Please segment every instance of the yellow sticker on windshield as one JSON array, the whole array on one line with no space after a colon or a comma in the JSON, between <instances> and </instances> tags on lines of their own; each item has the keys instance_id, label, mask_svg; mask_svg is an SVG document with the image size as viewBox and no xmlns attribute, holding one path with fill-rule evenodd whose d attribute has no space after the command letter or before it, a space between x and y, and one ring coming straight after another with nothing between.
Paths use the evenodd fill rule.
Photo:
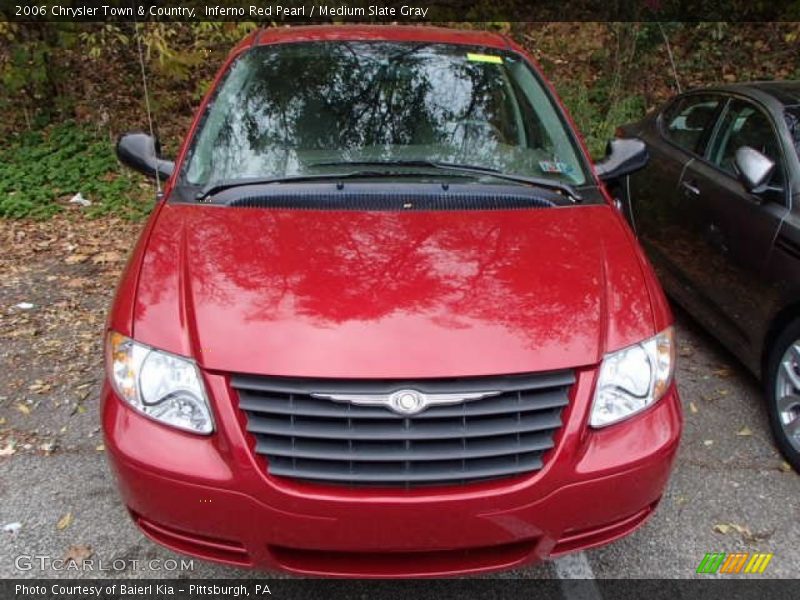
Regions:
<instances>
[{"instance_id":1,"label":"yellow sticker on windshield","mask_svg":"<svg viewBox=\"0 0 800 600\"><path fill-rule=\"evenodd\" d=\"M467 53L467 60L474 62L480 62L496 64L502 64L502 58L499 56L482 54L472 53Z\"/></svg>"}]
</instances>

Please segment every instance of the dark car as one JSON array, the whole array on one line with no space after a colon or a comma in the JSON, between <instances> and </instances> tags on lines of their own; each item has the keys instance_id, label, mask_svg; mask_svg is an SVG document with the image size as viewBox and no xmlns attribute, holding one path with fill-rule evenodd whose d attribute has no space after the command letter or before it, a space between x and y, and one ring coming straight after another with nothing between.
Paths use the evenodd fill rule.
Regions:
<instances>
[{"instance_id":1,"label":"dark car","mask_svg":"<svg viewBox=\"0 0 800 600\"><path fill-rule=\"evenodd\" d=\"M619 137L639 137L647 144L651 160L645 169L630 176L619 195L623 209L659 273L667 293L694 316L763 381L771 424L778 446L794 468L800 470L800 158L800 82L755 82L715 87L684 93L641 121L619 128Z\"/></svg>"}]
</instances>

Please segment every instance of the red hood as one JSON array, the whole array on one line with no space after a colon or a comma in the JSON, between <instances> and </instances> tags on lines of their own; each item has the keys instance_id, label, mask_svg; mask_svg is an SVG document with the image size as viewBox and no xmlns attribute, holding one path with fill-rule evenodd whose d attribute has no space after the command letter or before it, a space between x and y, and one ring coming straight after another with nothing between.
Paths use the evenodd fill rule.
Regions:
<instances>
[{"instance_id":1,"label":"red hood","mask_svg":"<svg viewBox=\"0 0 800 600\"><path fill-rule=\"evenodd\" d=\"M133 332L137 340L180 354L195 356L204 367L214 370L293 376L387 378L413 378L494 374L548 370L597 363L604 352L634 343L654 333L653 316L641 266L621 219L607 206L502 211L380 212L273 210L166 204L157 217L145 254L135 302Z\"/></svg>"}]
</instances>

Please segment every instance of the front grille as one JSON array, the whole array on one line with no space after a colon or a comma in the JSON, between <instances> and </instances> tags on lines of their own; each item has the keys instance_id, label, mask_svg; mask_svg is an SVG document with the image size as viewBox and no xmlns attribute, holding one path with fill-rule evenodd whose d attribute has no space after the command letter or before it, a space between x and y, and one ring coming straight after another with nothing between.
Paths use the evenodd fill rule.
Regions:
<instances>
[{"instance_id":1,"label":"front grille","mask_svg":"<svg viewBox=\"0 0 800 600\"><path fill-rule=\"evenodd\" d=\"M326 380L235 375L231 383L238 393L240 409L246 414L247 431L256 438L255 452L266 458L268 472L274 476L346 485L407 486L466 483L530 473L542 469L544 453L554 447L554 435L561 425L561 411L568 404L569 388L575 382L572 370L529 375L408 381L360 380ZM403 416L383 406L366 406L316 397L312 394L385 394L409 388L432 395L447 393L500 392L491 397L432 407L411 416Z\"/></svg>"}]
</instances>

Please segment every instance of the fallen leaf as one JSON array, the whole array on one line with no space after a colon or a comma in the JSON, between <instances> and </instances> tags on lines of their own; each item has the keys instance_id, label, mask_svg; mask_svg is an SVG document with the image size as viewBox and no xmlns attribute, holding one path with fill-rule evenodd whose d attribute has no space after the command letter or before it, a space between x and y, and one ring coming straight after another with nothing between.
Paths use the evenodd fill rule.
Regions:
<instances>
[{"instance_id":1,"label":"fallen leaf","mask_svg":"<svg viewBox=\"0 0 800 600\"><path fill-rule=\"evenodd\" d=\"M732 529L731 525L724 523L720 523L713 526L713 531L720 533L724 535L728 534Z\"/></svg>"},{"instance_id":2,"label":"fallen leaf","mask_svg":"<svg viewBox=\"0 0 800 600\"><path fill-rule=\"evenodd\" d=\"M91 546L80 544L75 545L71 545L64 557L64 561L68 563L71 561L81 564L85 560L93 556L94 552Z\"/></svg>"},{"instance_id":3,"label":"fallen leaf","mask_svg":"<svg viewBox=\"0 0 800 600\"><path fill-rule=\"evenodd\" d=\"M90 281L85 278L76 278L68 281L64 284L68 288L80 288L85 286Z\"/></svg>"},{"instance_id":4,"label":"fallen leaf","mask_svg":"<svg viewBox=\"0 0 800 600\"><path fill-rule=\"evenodd\" d=\"M49 441L39 445L39 449L43 451L48 455L54 451L56 447L56 441Z\"/></svg>"},{"instance_id":5,"label":"fallen leaf","mask_svg":"<svg viewBox=\"0 0 800 600\"><path fill-rule=\"evenodd\" d=\"M0 425L4 425L6 422L6 421L5 417L0 417Z\"/></svg>"},{"instance_id":6,"label":"fallen leaf","mask_svg":"<svg viewBox=\"0 0 800 600\"><path fill-rule=\"evenodd\" d=\"M31 411L30 407L24 404L20 403L17 404L17 409L21 412L26 415L29 415Z\"/></svg>"},{"instance_id":7,"label":"fallen leaf","mask_svg":"<svg viewBox=\"0 0 800 600\"><path fill-rule=\"evenodd\" d=\"M72 254L65 259L64 262L71 265L73 264L77 264L85 262L89 258L87 255L77 254Z\"/></svg>"},{"instance_id":8,"label":"fallen leaf","mask_svg":"<svg viewBox=\"0 0 800 600\"><path fill-rule=\"evenodd\" d=\"M105 263L120 262L123 258L119 252L111 251L103 252L96 255L92 258L92 262L95 264Z\"/></svg>"},{"instance_id":9,"label":"fallen leaf","mask_svg":"<svg viewBox=\"0 0 800 600\"><path fill-rule=\"evenodd\" d=\"M16 535L21 527L21 522L13 522L7 524L3 527L3 531L12 535Z\"/></svg>"},{"instance_id":10,"label":"fallen leaf","mask_svg":"<svg viewBox=\"0 0 800 600\"><path fill-rule=\"evenodd\" d=\"M769 531L749 533L744 536L745 541L749 543L756 543L765 541L771 538L775 531L774 529Z\"/></svg>"},{"instance_id":11,"label":"fallen leaf","mask_svg":"<svg viewBox=\"0 0 800 600\"><path fill-rule=\"evenodd\" d=\"M728 523L719 523L713 526L713 530L724 535L734 531L742 535L745 541L755 541L759 539L765 539L771 536L771 533L762 533L754 535L749 528L749 527L730 522Z\"/></svg>"},{"instance_id":12,"label":"fallen leaf","mask_svg":"<svg viewBox=\"0 0 800 600\"><path fill-rule=\"evenodd\" d=\"M38 394L42 394L45 393L51 389L51 385L40 381L38 381L28 387L29 391L34 392Z\"/></svg>"},{"instance_id":13,"label":"fallen leaf","mask_svg":"<svg viewBox=\"0 0 800 600\"><path fill-rule=\"evenodd\" d=\"M694 402L690 402L689 405L690 412L693 414L697 414L698 413L698 409L695 403Z\"/></svg>"},{"instance_id":14,"label":"fallen leaf","mask_svg":"<svg viewBox=\"0 0 800 600\"><path fill-rule=\"evenodd\" d=\"M67 512L64 516L61 517L56 526L58 530L63 530L70 526L73 520L73 516L71 512Z\"/></svg>"},{"instance_id":15,"label":"fallen leaf","mask_svg":"<svg viewBox=\"0 0 800 600\"><path fill-rule=\"evenodd\" d=\"M742 428L738 430L736 435L739 436L743 437L752 436L753 434L752 430L748 427L747 426L743 426Z\"/></svg>"},{"instance_id":16,"label":"fallen leaf","mask_svg":"<svg viewBox=\"0 0 800 600\"><path fill-rule=\"evenodd\" d=\"M13 442L9 442L6 446L0 449L0 457L10 456L16 453L16 444Z\"/></svg>"},{"instance_id":17,"label":"fallen leaf","mask_svg":"<svg viewBox=\"0 0 800 600\"><path fill-rule=\"evenodd\" d=\"M787 461L783 461L779 467L778 467L780 471L785 472L787 473L792 471L793 470L791 466Z\"/></svg>"},{"instance_id":18,"label":"fallen leaf","mask_svg":"<svg viewBox=\"0 0 800 600\"><path fill-rule=\"evenodd\" d=\"M78 205L82 207L86 207L91 205L92 203L91 201L83 197L83 195L79 192L73 196L69 201L69 203Z\"/></svg>"},{"instance_id":19,"label":"fallen leaf","mask_svg":"<svg viewBox=\"0 0 800 600\"><path fill-rule=\"evenodd\" d=\"M749 528L744 526L739 525L732 523L730 523L730 525L734 530L743 535L748 536L748 537L753 535L752 534Z\"/></svg>"},{"instance_id":20,"label":"fallen leaf","mask_svg":"<svg viewBox=\"0 0 800 600\"><path fill-rule=\"evenodd\" d=\"M730 377L732 374L732 370L727 367L723 367L713 371L712 370L712 374L718 377L723 378Z\"/></svg>"},{"instance_id":21,"label":"fallen leaf","mask_svg":"<svg viewBox=\"0 0 800 600\"><path fill-rule=\"evenodd\" d=\"M105 448L104 444L100 444L96 446L96 451L101 452L102 452L106 449Z\"/></svg>"}]
</instances>

